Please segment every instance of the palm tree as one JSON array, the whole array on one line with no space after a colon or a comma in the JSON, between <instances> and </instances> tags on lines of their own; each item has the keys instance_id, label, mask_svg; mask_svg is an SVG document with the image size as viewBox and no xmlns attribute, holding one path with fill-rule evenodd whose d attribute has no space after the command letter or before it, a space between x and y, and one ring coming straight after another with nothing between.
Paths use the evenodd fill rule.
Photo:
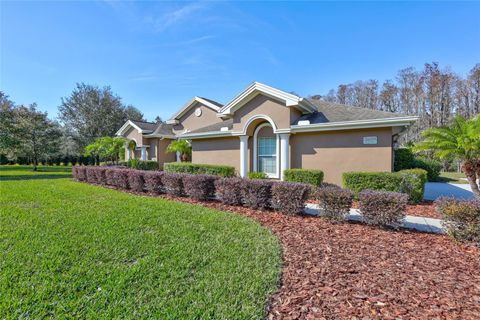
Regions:
<instances>
[{"instance_id":1,"label":"palm tree","mask_svg":"<svg viewBox=\"0 0 480 320\"><path fill-rule=\"evenodd\" d=\"M190 159L192 150L191 144L186 140L173 140L167 147L167 152L175 153L178 152L181 154L181 161L184 162L188 161Z\"/></svg>"},{"instance_id":2,"label":"palm tree","mask_svg":"<svg viewBox=\"0 0 480 320\"><path fill-rule=\"evenodd\" d=\"M456 157L461 161L461 167L463 172L466 176L474 194L480 198L480 184L478 180L480 177L480 116L471 119L467 119L461 116L456 116L450 125L437 128L429 128L422 133L424 140L416 146L415 150L424 151L432 151L434 155L442 159Z\"/></svg>"}]
</instances>

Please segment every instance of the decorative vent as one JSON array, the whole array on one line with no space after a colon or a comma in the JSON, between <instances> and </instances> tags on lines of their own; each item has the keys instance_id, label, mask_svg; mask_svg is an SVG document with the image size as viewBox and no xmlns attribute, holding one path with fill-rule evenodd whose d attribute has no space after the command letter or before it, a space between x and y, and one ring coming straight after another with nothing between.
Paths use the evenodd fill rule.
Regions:
<instances>
[{"instance_id":1,"label":"decorative vent","mask_svg":"<svg viewBox=\"0 0 480 320\"><path fill-rule=\"evenodd\" d=\"M363 144L368 145L374 145L378 144L378 137L376 136L367 136L363 137Z\"/></svg>"},{"instance_id":2,"label":"decorative vent","mask_svg":"<svg viewBox=\"0 0 480 320\"><path fill-rule=\"evenodd\" d=\"M220 131L229 131L229 128L227 127L222 127L221 126Z\"/></svg>"},{"instance_id":3,"label":"decorative vent","mask_svg":"<svg viewBox=\"0 0 480 320\"><path fill-rule=\"evenodd\" d=\"M302 126L303 125L309 125L310 123L310 121L308 120L300 120L299 122L298 120L298 125Z\"/></svg>"}]
</instances>

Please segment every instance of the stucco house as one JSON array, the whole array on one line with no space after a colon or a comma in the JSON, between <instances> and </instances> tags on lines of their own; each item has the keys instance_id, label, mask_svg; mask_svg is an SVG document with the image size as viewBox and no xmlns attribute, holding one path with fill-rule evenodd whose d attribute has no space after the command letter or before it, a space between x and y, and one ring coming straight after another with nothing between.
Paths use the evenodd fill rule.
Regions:
<instances>
[{"instance_id":1,"label":"stucco house","mask_svg":"<svg viewBox=\"0 0 480 320\"><path fill-rule=\"evenodd\" d=\"M165 123L158 124L134 121L128 121L118 130L117 135L125 137L129 143L130 148L126 148L126 159L135 158L157 161L161 164L178 160L175 154L166 153L166 148L172 139L188 139L192 143L192 163L231 165L235 167L239 175L243 177L250 171L262 171L272 178L283 179L283 170L290 168L321 169L325 174L325 181L340 184L342 173L348 171L391 171L393 164L393 148L398 138L418 117L361 108L304 98L260 83L254 82L225 105L206 98L195 97L189 101Z\"/></svg>"}]
</instances>

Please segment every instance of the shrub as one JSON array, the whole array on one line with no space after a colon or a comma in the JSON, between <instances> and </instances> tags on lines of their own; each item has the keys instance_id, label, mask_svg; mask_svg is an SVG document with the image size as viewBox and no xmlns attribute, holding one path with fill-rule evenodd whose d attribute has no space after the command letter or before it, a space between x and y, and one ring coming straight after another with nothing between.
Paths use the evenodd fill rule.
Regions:
<instances>
[{"instance_id":1,"label":"shrub","mask_svg":"<svg viewBox=\"0 0 480 320\"><path fill-rule=\"evenodd\" d=\"M319 187L319 188L334 187L332 188L342 189L341 187L337 185L332 183L322 182L322 183Z\"/></svg>"},{"instance_id":2,"label":"shrub","mask_svg":"<svg viewBox=\"0 0 480 320\"><path fill-rule=\"evenodd\" d=\"M317 189L316 197L319 202L320 209L323 216L329 219L337 221L341 221L345 220L350 211L352 205L354 194L351 190L343 189L335 185L332 186L328 186L322 187Z\"/></svg>"},{"instance_id":3,"label":"shrub","mask_svg":"<svg viewBox=\"0 0 480 320\"><path fill-rule=\"evenodd\" d=\"M248 176L249 179L268 179L268 177L266 173L264 172L248 172L247 176Z\"/></svg>"},{"instance_id":4,"label":"shrub","mask_svg":"<svg viewBox=\"0 0 480 320\"><path fill-rule=\"evenodd\" d=\"M259 180L255 179L249 180L247 179L243 181L242 188L242 195L245 206L255 209L267 209L271 207L271 190L273 182L268 180Z\"/></svg>"},{"instance_id":5,"label":"shrub","mask_svg":"<svg viewBox=\"0 0 480 320\"><path fill-rule=\"evenodd\" d=\"M127 166L130 168L140 170L157 170L159 169L159 165L157 161L153 161L147 160L146 161L137 159L132 159L127 161Z\"/></svg>"},{"instance_id":6,"label":"shrub","mask_svg":"<svg viewBox=\"0 0 480 320\"><path fill-rule=\"evenodd\" d=\"M163 175L162 180L165 190L166 193L173 195L179 196L183 196L184 194L183 179L184 174L165 172Z\"/></svg>"},{"instance_id":7,"label":"shrub","mask_svg":"<svg viewBox=\"0 0 480 320\"><path fill-rule=\"evenodd\" d=\"M145 185L144 172L141 170L137 170L131 169L133 170L125 170L128 171L128 184L130 189L137 192L142 192L144 191Z\"/></svg>"},{"instance_id":8,"label":"shrub","mask_svg":"<svg viewBox=\"0 0 480 320\"><path fill-rule=\"evenodd\" d=\"M162 178L163 176L163 172L159 171L149 171L144 173L144 177L147 190L151 192L158 193L163 193L165 192Z\"/></svg>"},{"instance_id":9,"label":"shrub","mask_svg":"<svg viewBox=\"0 0 480 320\"><path fill-rule=\"evenodd\" d=\"M97 183L96 168L97 167L86 167L86 179L88 183Z\"/></svg>"},{"instance_id":10,"label":"shrub","mask_svg":"<svg viewBox=\"0 0 480 320\"><path fill-rule=\"evenodd\" d=\"M129 190L128 178L128 174L129 170L127 169L115 169L114 172L113 178L114 184L112 184L118 188L127 190L128 188Z\"/></svg>"},{"instance_id":11,"label":"shrub","mask_svg":"<svg viewBox=\"0 0 480 320\"><path fill-rule=\"evenodd\" d=\"M436 160L423 158L417 158L413 163L411 168L418 168L426 170L427 172L428 181L437 181L440 175L441 170L442 168L442 164Z\"/></svg>"},{"instance_id":12,"label":"shrub","mask_svg":"<svg viewBox=\"0 0 480 320\"><path fill-rule=\"evenodd\" d=\"M241 190L243 183L244 179L238 178L221 178L214 181L215 186L216 196L222 203L230 205L242 205L242 194Z\"/></svg>"},{"instance_id":13,"label":"shrub","mask_svg":"<svg viewBox=\"0 0 480 320\"><path fill-rule=\"evenodd\" d=\"M398 172L403 178L402 182L400 186L400 192L408 194L411 202L418 203L422 201L424 197L425 185L427 181L427 172L422 169L406 169Z\"/></svg>"},{"instance_id":14,"label":"shrub","mask_svg":"<svg viewBox=\"0 0 480 320\"><path fill-rule=\"evenodd\" d=\"M167 172L178 173L201 174L214 175L224 177L231 177L235 176L235 168L231 166L218 165L198 164L194 164L186 162L173 162L169 163L164 163L164 171Z\"/></svg>"},{"instance_id":15,"label":"shrub","mask_svg":"<svg viewBox=\"0 0 480 320\"><path fill-rule=\"evenodd\" d=\"M305 207L305 203L308 197L311 185L302 183L284 182L277 182L272 185L271 190L272 197L271 202L272 208L283 213L292 214L298 214L302 213Z\"/></svg>"},{"instance_id":16,"label":"shrub","mask_svg":"<svg viewBox=\"0 0 480 320\"><path fill-rule=\"evenodd\" d=\"M480 246L480 200L476 199L468 200L461 200L447 197L443 197L436 200L435 203L437 210L443 217L443 225L446 229L448 234L452 237L460 241L471 241Z\"/></svg>"},{"instance_id":17,"label":"shrub","mask_svg":"<svg viewBox=\"0 0 480 320\"><path fill-rule=\"evenodd\" d=\"M107 168L105 173L106 179L106 184L110 186L115 186L115 171L120 169L108 168Z\"/></svg>"},{"instance_id":18,"label":"shrub","mask_svg":"<svg viewBox=\"0 0 480 320\"><path fill-rule=\"evenodd\" d=\"M427 171L427 175L428 181L437 181L440 174L442 168L442 164L436 160L423 158L421 157L416 157L410 149L404 148L394 150L394 171L400 171L405 169L409 169L418 168L423 169Z\"/></svg>"},{"instance_id":19,"label":"shrub","mask_svg":"<svg viewBox=\"0 0 480 320\"><path fill-rule=\"evenodd\" d=\"M366 223L374 225L378 225L384 227L389 226L397 228L401 225L405 216L405 211L408 200L408 196L405 194L395 192L366 190L359 193L359 209Z\"/></svg>"},{"instance_id":20,"label":"shrub","mask_svg":"<svg viewBox=\"0 0 480 320\"><path fill-rule=\"evenodd\" d=\"M107 183L106 175L106 171L107 169L103 167L97 167L96 169L95 167L95 172L97 183L104 185L108 184Z\"/></svg>"},{"instance_id":21,"label":"shrub","mask_svg":"<svg viewBox=\"0 0 480 320\"><path fill-rule=\"evenodd\" d=\"M400 191L399 188L402 181L402 176L396 173L384 172L347 172L343 174L343 186L346 188L351 190L357 194L364 190L373 190L392 191L396 192Z\"/></svg>"},{"instance_id":22,"label":"shrub","mask_svg":"<svg viewBox=\"0 0 480 320\"><path fill-rule=\"evenodd\" d=\"M314 186L319 187L323 181L324 174L322 170L299 169L288 169L284 171L284 181L295 182L306 183Z\"/></svg>"},{"instance_id":23,"label":"shrub","mask_svg":"<svg viewBox=\"0 0 480 320\"><path fill-rule=\"evenodd\" d=\"M214 196L215 192L215 188L214 181L219 177L211 175L192 175L186 174L183 178L183 182L184 190L185 194L190 197L197 200L206 200Z\"/></svg>"}]
</instances>

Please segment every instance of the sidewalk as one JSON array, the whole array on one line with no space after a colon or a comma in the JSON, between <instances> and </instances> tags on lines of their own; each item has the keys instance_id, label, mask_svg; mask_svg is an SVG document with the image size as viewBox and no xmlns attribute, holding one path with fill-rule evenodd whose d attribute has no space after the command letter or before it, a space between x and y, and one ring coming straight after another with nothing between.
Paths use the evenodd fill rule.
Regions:
<instances>
[{"instance_id":1,"label":"sidewalk","mask_svg":"<svg viewBox=\"0 0 480 320\"><path fill-rule=\"evenodd\" d=\"M411 229L423 232L431 233L444 234L445 232L441 224L441 220L439 219L430 218L414 216L407 215L405 219L403 227L407 229ZM320 215L318 204L307 204L305 209L305 213L311 215ZM347 220L358 221L362 221L362 217L357 209L350 209L350 213Z\"/></svg>"}]
</instances>

